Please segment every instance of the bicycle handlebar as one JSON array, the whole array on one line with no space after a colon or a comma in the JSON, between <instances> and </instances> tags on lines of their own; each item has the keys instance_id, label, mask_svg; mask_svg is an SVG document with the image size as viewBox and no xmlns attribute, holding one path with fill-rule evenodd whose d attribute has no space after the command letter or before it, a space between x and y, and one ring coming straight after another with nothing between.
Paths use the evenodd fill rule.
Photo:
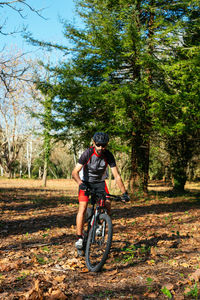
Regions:
<instances>
[{"instance_id":1,"label":"bicycle handlebar","mask_svg":"<svg viewBox=\"0 0 200 300\"><path fill-rule=\"evenodd\" d=\"M108 200L116 199L114 200L117 201L126 202L123 199L123 197L118 195L113 195L105 192L104 194L104 192L100 193L97 193L93 190L89 188L87 188L86 193L88 193L88 195L95 196L99 198L101 197L105 197L108 196L109 198Z\"/></svg>"},{"instance_id":2,"label":"bicycle handlebar","mask_svg":"<svg viewBox=\"0 0 200 300\"><path fill-rule=\"evenodd\" d=\"M106 193L106 197L107 195L110 199L111 198L115 199L115 201L122 201L123 202L122 196L116 195L114 195Z\"/></svg>"}]
</instances>

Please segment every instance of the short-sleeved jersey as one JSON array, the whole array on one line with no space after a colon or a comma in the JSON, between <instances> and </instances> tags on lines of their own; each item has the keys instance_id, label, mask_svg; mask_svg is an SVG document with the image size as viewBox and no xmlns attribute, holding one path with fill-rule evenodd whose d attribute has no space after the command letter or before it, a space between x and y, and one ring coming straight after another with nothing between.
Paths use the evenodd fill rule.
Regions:
<instances>
[{"instance_id":1,"label":"short-sleeved jersey","mask_svg":"<svg viewBox=\"0 0 200 300\"><path fill-rule=\"evenodd\" d=\"M114 157L112 153L108 150L107 149L100 155L97 154L94 147L91 147L84 151L82 155L80 157L78 161L78 163L83 165L83 167L81 171L80 172L80 176L81 180L89 182L99 182L104 181L107 177L107 173L106 171L108 164L111 168L116 166L115 158Z\"/></svg>"}]
</instances>

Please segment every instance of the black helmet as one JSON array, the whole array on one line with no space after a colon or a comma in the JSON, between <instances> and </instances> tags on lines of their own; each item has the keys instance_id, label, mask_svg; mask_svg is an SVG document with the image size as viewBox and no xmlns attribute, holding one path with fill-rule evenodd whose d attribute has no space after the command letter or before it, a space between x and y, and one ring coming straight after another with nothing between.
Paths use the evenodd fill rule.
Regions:
<instances>
[{"instance_id":1,"label":"black helmet","mask_svg":"<svg viewBox=\"0 0 200 300\"><path fill-rule=\"evenodd\" d=\"M109 137L107 133L101 132L96 132L93 137L93 139L95 143L106 144L109 142Z\"/></svg>"}]
</instances>

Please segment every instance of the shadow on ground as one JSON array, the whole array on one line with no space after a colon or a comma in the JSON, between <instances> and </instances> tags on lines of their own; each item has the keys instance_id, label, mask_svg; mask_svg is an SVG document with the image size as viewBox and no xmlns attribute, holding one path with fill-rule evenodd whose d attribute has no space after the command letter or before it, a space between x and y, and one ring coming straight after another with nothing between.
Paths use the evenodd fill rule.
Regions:
<instances>
[{"instance_id":1,"label":"shadow on ground","mask_svg":"<svg viewBox=\"0 0 200 300\"><path fill-rule=\"evenodd\" d=\"M132 218L149 214L154 214L158 215L163 213L184 212L188 211L191 209L199 209L200 207L200 193L194 193L190 192L184 193L184 197L177 196L173 196L174 201L169 204L170 203L165 203L164 204L165 198L169 198L169 194L171 198L172 197L171 193L167 192L160 192L159 196L162 196L163 200L161 199L159 200L159 204L153 203L148 204L148 200L141 202L135 202L135 204L133 200L131 207L130 208L130 204L127 204L127 207L121 208L113 209L112 211L113 219L128 218ZM156 191L155 196L158 195Z\"/></svg>"}]
</instances>

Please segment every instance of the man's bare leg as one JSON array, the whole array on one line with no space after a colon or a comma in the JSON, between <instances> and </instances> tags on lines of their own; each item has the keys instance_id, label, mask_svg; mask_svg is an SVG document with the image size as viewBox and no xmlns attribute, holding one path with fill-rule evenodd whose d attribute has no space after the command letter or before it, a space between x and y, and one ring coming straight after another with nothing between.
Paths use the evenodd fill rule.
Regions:
<instances>
[{"instance_id":1,"label":"man's bare leg","mask_svg":"<svg viewBox=\"0 0 200 300\"><path fill-rule=\"evenodd\" d=\"M106 200L105 203L105 205L109 216L111 213L111 201L110 200Z\"/></svg>"},{"instance_id":2,"label":"man's bare leg","mask_svg":"<svg viewBox=\"0 0 200 300\"><path fill-rule=\"evenodd\" d=\"M84 218L88 203L88 202L84 201L86 202L79 202L79 207L76 219L76 232L78 236L82 235L83 232Z\"/></svg>"}]
</instances>

